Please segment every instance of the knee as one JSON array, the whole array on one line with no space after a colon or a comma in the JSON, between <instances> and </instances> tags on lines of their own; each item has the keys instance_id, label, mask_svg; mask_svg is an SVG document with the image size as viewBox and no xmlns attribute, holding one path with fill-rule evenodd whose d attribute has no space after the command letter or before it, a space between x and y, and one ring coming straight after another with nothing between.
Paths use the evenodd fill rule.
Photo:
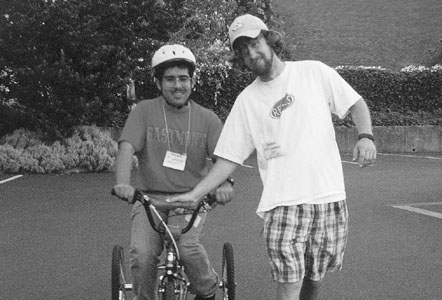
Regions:
<instances>
[{"instance_id":1,"label":"knee","mask_svg":"<svg viewBox=\"0 0 442 300\"><path fill-rule=\"evenodd\" d=\"M161 251L161 249L159 250L155 248L149 247L137 247L133 246L135 247L131 247L129 252L131 258L132 264L147 265L157 265L160 259Z\"/></svg>"},{"instance_id":2,"label":"knee","mask_svg":"<svg viewBox=\"0 0 442 300\"><path fill-rule=\"evenodd\" d=\"M178 246L182 256L184 260L191 257L198 256L202 253L206 253L204 247L199 243L195 242L191 242L185 241L187 242L180 243Z\"/></svg>"}]
</instances>

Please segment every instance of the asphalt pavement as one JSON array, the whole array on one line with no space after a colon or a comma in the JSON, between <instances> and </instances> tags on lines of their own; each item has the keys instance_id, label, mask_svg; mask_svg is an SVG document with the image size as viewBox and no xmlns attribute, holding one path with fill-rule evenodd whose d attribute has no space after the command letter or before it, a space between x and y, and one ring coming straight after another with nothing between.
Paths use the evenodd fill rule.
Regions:
<instances>
[{"instance_id":1,"label":"asphalt pavement","mask_svg":"<svg viewBox=\"0 0 442 300\"><path fill-rule=\"evenodd\" d=\"M0 175L0 300L95 299L110 299L111 250L114 244L121 244L127 252L130 227L130 206L110 196L110 190L114 181L112 173L82 173L66 175L25 175L6 182L12 175ZM426 156L415 157L380 155L375 167L360 168L351 162L349 157L343 157L350 217L350 235L342 271L329 274L323 282L321 300L433 299L442 300L442 185L442 161L440 157ZM266 255L261 236L261 220L254 214L261 190L261 186L255 160L247 161L248 166L239 168L235 174L236 199L226 207L218 206L211 214L202 239L216 270L220 271L222 244L230 241L234 248L238 300L265 300L274 299L275 287L270 278Z\"/></svg>"}]
</instances>

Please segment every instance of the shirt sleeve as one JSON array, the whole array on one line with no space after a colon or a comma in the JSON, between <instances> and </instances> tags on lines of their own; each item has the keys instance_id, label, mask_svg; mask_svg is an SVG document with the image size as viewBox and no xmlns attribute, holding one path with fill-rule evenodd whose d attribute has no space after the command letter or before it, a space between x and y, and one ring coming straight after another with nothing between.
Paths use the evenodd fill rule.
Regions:
<instances>
[{"instance_id":1,"label":"shirt sleeve","mask_svg":"<svg viewBox=\"0 0 442 300\"><path fill-rule=\"evenodd\" d=\"M214 153L217 156L239 164L242 164L250 155L255 149L250 129L244 104L239 97L235 102L225 123L219 139Z\"/></svg>"},{"instance_id":2,"label":"shirt sleeve","mask_svg":"<svg viewBox=\"0 0 442 300\"><path fill-rule=\"evenodd\" d=\"M142 109L141 105L137 105L130 113L123 128L122 132L118 141L119 142L125 141L131 144L134 148L136 152L141 151L144 146L144 139L146 135L145 130L146 132L146 126L144 126L142 115Z\"/></svg>"},{"instance_id":3,"label":"shirt sleeve","mask_svg":"<svg viewBox=\"0 0 442 300\"><path fill-rule=\"evenodd\" d=\"M207 151L209 156L212 157L214 154L215 148L220 136L223 127L223 123L215 113L211 113L210 115L209 124L209 130L207 140L208 138L208 143L207 147L208 147Z\"/></svg>"},{"instance_id":4,"label":"shirt sleeve","mask_svg":"<svg viewBox=\"0 0 442 300\"><path fill-rule=\"evenodd\" d=\"M322 71L322 78L325 82L325 84L329 96L328 100L331 112L337 116L342 119L346 117L351 106L353 106L358 100L362 98L350 85L350 84L341 77L336 70L324 64L320 63Z\"/></svg>"}]
</instances>

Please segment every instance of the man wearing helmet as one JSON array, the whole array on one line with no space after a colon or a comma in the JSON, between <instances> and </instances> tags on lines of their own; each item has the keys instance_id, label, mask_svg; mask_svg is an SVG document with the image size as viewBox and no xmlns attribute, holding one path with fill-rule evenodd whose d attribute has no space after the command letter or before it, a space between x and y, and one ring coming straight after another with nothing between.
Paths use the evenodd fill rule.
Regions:
<instances>
[{"instance_id":1,"label":"man wearing helmet","mask_svg":"<svg viewBox=\"0 0 442 300\"><path fill-rule=\"evenodd\" d=\"M220 119L211 111L190 100L191 92L195 84L194 74L196 59L190 50L180 45L167 45L160 48L153 56L152 63L156 84L162 95L154 99L140 101L130 114L123 129L119 142L119 149L116 166L116 184L114 189L118 197L129 199L129 203L133 203L130 257L130 261L133 280L133 290L137 300L146 299L155 299L156 287L157 266L162 249L162 241L149 225L145 211L141 203L133 201L134 188L131 184L131 176L132 156L137 154L139 165L136 176L136 187L157 199L164 199L173 194L186 192L192 189L205 175L207 157L212 157L222 126ZM206 216L202 213L199 224L181 237L178 245L186 272L191 283L191 289L197 295L195 299L213 299L218 286L218 277L211 266L205 249L198 241ZM218 200L224 203L230 201L233 191L230 181L220 185L215 191ZM181 224L186 216L162 211L169 224Z\"/></svg>"}]
</instances>

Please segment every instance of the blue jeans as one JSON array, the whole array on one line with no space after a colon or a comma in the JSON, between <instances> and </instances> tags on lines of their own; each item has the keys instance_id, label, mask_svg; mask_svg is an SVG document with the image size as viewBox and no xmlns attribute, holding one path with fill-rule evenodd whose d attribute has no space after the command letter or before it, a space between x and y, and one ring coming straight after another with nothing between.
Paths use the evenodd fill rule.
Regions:
<instances>
[{"instance_id":1,"label":"blue jeans","mask_svg":"<svg viewBox=\"0 0 442 300\"><path fill-rule=\"evenodd\" d=\"M156 300L157 280L157 268L163 248L163 242L159 234L153 230L148 220L144 206L140 202L136 202L133 206L132 211L132 222L130 256L130 266L133 279L133 292L136 296L135 299L140 300ZM191 284L190 288L192 292L198 295L206 296L214 294L218 287L218 276L210 264L207 253L202 245L200 244L199 239L206 217L206 213L199 214L201 220L196 228L195 226L180 238L178 245L183 266ZM160 212L165 222L168 218L168 225L179 225L183 228L186 222L183 215L167 218L167 213Z\"/></svg>"}]
</instances>

